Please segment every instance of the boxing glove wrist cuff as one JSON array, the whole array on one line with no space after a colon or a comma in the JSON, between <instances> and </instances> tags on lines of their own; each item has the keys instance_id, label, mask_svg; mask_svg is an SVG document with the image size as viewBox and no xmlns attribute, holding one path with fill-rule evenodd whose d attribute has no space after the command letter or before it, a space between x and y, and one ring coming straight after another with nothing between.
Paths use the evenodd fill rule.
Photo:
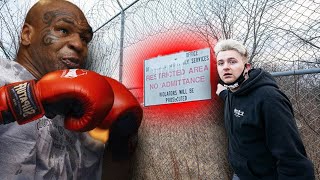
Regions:
<instances>
[{"instance_id":1,"label":"boxing glove wrist cuff","mask_svg":"<svg viewBox=\"0 0 320 180\"><path fill-rule=\"evenodd\" d=\"M20 124L24 124L34 120L40 118L44 115L44 110L35 92L35 81L33 80L29 80L31 81L26 81L14 83L12 84L6 85L7 102L9 107L11 111L11 114L16 121ZM9 120L4 120L4 123L9 123L10 119L10 115L3 113L3 115L2 113L3 118L9 118Z\"/></svg>"},{"instance_id":2,"label":"boxing glove wrist cuff","mask_svg":"<svg viewBox=\"0 0 320 180\"><path fill-rule=\"evenodd\" d=\"M1 116L0 120L0 124L8 124L15 121L15 120L11 112L7 111L4 111L0 113L0 118Z\"/></svg>"}]
</instances>

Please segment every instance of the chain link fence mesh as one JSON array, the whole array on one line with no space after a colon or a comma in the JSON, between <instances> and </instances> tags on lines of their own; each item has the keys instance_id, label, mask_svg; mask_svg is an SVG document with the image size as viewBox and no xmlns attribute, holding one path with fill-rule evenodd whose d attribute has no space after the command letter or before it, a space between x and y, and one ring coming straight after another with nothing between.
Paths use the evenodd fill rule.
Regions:
<instances>
[{"instance_id":1,"label":"chain link fence mesh","mask_svg":"<svg viewBox=\"0 0 320 180\"><path fill-rule=\"evenodd\" d=\"M89 68L118 79L121 75L123 82L133 93L143 105L143 89L142 76L143 60L165 54L158 53L160 48L169 47L176 47L175 44L191 43L212 48L217 40L223 38L232 38L240 40L250 48L250 61L256 68L260 67L271 72L289 71L301 69L319 68L320 58L320 31L320 1L314 0L253 0L249 1L239 0L204 0L200 1L186 0L175 1L171 0L140 0L133 3L124 12L124 27L121 26L121 15L116 16L97 30L92 46L91 57L92 61L88 64ZM211 101L189 103L189 106L172 110L170 105L144 107L144 118L140 131L139 144L132 170L132 179L230 179L232 173L226 158L226 151L227 145L222 117L222 104L214 94ZM295 112L296 121L309 156L315 165L316 179L320 179L320 88L320 74L311 74L276 77L280 87L291 99ZM95 17L106 9L100 7L91 11L92 15ZM122 50L123 55L123 64L119 61ZM121 28L124 28L124 37L120 36ZM176 52L183 50L193 50L177 48ZM121 39L124 47L120 49ZM211 84L215 93L215 84ZM119 72L121 66L123 67L123 71Z\"/></svg>"}]
</instances>

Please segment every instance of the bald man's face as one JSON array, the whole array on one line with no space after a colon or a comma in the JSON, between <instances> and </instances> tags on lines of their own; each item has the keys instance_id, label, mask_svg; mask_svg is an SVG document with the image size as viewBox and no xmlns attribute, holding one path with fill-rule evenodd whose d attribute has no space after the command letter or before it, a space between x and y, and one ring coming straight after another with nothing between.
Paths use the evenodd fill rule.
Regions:
<instances>
[{"instance_id":1,"label":"bald man's face","mask_svg":"<svg viewBox=\"0 0 320 180\"><path fill-rule=\"evenodd\" d=\"M67 5L60 8L47 8L41 15L38 20L33 26L35 33L31 41L30 48L30 52L33 63L37 63L37 70L43 75L49 72L61 69L78 68L82 68L85 63L88 51L88 44L92 38L92 30L82 12L76 8Z\"/></svg>"}]
</instances>

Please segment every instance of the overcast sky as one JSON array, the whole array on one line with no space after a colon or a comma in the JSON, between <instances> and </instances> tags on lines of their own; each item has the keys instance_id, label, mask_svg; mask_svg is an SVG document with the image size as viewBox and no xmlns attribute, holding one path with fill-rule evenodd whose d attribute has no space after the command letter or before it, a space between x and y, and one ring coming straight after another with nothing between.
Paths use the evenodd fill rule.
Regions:
<instances>
[{"instance_id":1,"label":"overcast sky","mask_svg":"<svg viewBox=\"0 0 320 180\"><path fill-rule=\"evenodd\" d=\"M88 19L91 26L95 29L111 18L116 14L120 12L121 9L119 5L117 0L68 0L71 2L77 5L86 15ZM0 7L3 2L7 3L9 8L11 8L11 12L18 11L17 9L20 8L20 11L23 10L21 7L24 7L25 10L27 10L34 4L39 0L23 0L25 1L10 0L4 1L0 0ZM136 0L119 0L119 2L122 6L124 8L131 4L131 3L135 1ZM97 18L101 20L97 22ZM94 13L99 13L97 14Z\"/></svg>"}]
</instances>

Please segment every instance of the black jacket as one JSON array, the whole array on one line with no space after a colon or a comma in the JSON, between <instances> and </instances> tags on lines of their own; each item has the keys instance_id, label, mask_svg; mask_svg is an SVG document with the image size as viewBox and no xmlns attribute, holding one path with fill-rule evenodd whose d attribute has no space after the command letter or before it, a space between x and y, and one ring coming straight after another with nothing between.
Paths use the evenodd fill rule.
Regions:
<instances>
[{"instance_id":1,"label":"black jacket","mask_svg":"<svg viewBox=\"0 0 320 180\"><path fill-rule=\"evenodd\" d=\"M220 93L220 97L225 101L224 110L225 127L227 131L229 143L229 160L232 167L241 180L253 180L257 179L270 180L311 180L315 179L313 164L307 157L304 146L300 137L294 118L292 106L289 100L285 94L281 92L276 84L276 82L270 74L260 69L254 69L249 72L249 78L241 85L240 89L235 92L225 90Z\"/></svg>"}]
</instances>

